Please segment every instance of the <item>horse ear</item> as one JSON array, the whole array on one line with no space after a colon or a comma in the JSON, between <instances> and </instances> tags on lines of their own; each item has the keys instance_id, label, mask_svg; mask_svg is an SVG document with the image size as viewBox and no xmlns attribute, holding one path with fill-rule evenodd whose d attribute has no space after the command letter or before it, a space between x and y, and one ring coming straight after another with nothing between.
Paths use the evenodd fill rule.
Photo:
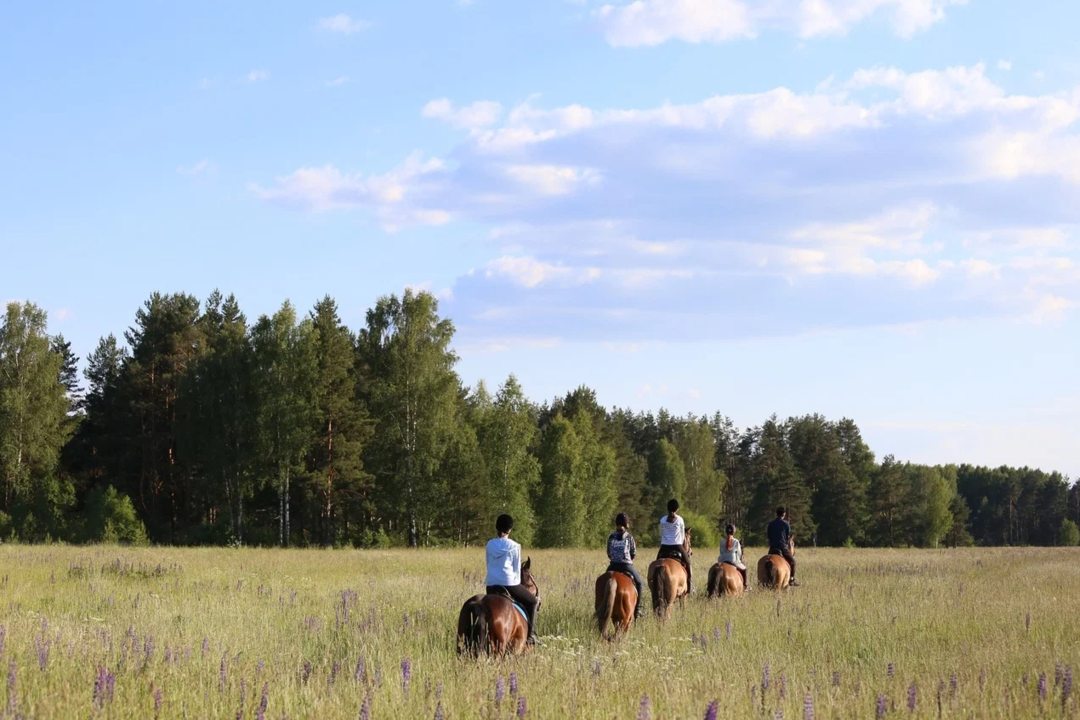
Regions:
<instances>
[{"instance_id":1,"label":"horse ear","mask_svg":"<svg viewBox=\"0 0 1080 720\"><path fill-rule=\"evenodd\" d=\"M526 558L526 560L522 567L523 570L529 570L531 565L531 556Z\"/></svg>"}]
</instances>

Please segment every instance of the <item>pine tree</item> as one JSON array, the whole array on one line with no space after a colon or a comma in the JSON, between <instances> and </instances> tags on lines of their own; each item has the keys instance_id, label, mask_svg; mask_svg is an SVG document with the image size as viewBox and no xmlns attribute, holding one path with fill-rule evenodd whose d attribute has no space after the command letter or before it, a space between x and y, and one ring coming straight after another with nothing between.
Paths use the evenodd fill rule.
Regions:
<instances>
[{"instance_id":1,"label":"pine tree","mask_svg":"<svg viewBox=\"0 0 1080 720\"><path fill-rule=\"evenodd\" d=\"M322 546L329 546L341 540L339 522L349 504L360 502L369 492L369 475L363 468L362 453L371 435L371 426L357 399L357 374L354 367L354 347L352 335L340 320L335 302L328 296L316 304L311 314L316 366L314 387L315 409L314 436L308 452L307 473L308 485L318 504L318 538Z\"/></svg>"}]
</instances>

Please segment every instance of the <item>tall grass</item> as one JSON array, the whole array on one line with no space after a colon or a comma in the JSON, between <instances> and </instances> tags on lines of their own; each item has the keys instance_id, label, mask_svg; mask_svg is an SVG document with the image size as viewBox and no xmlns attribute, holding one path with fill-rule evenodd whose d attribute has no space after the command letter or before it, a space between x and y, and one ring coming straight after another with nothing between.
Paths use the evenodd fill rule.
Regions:
<instances>
[{"instance_id":1,"label":"tall grass","mask_svg":"<svg viewBox=\"0 0 1080 720\"><path fill-rule=\"evenodd\" d=\"M1071 674L1080 664L1080 552L1074 549L854 550L799 550L801 587L781 595L758 591L737 599L706 601L699 593L663 625L652 617L638 623L620 643L600 641L592 621L592 583L605 566L602 553L591 551L531 551L542 600L538 625L543 645L519 659L468 661L456 657L453 635L460 603L483 587L482 550L378 551L0 546L0 673L6 673L3 716L35 718L401 718L700 718L713 711L717 717L854 718L875 717L1077 717ZM702 549L696 556L695 577L702 586L712 557Z\"/></svg>"}]
</instances>

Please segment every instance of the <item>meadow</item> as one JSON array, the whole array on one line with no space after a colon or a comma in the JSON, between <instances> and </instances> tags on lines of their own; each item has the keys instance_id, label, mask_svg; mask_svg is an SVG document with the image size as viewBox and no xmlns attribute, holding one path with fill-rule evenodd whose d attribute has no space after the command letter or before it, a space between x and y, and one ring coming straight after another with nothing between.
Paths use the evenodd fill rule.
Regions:
<instances>
[{"instance_id":1,"label":"meadow","mask_svg":"<svg viewBox=\"0 0 1080 720\"><path fill-rule=\"evenodd\" d=\"M715 552L699 549L694 558L698 594L664 624L651 617L639 622L621 642L600 641L592 621L593 581L606 565L601 551L529 551L543 600L538 623L542 646L521 657L499 660L461 660L455 653L454 630L460 603L482 587L482 549L358 551L346 550L199 549L0 545L0 672L6 672L5 718L700 718L704 717L823 718L911 717L928 718L1076 717L1073 671L1080 665L1080 550L1048 548L927 550L799 549L801 587L780 594L757 591L739 599L706 601L701 592ZM755 561L761 550L750 548L745 555Z\"/></svg>"}]
</instances>

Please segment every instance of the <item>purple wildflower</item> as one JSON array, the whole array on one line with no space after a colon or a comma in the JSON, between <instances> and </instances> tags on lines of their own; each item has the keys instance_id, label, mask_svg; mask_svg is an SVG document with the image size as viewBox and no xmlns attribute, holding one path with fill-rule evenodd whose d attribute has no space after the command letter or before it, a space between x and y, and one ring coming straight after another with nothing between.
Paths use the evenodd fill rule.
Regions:
<instances>
[{"instance_id":1,"label":"purple wildflower","mask_svg":"<svg viewBox=\"0 0 1080 720\"><path fill-rule=\"evenodd\" d=\"M600 676L602 669L600 661L594 658L592 665L592 674L597 677Z\"/></svg>"},{"instance_id":2,"label":"purple wildflower","mask_svg":"<svg viewBox=\"0 0 1080 720\"><path fill-rule=\"evenodd\" d=\"M202 643L201 649L202 651L202 655L205 656L209 650L209 646L210 646L208 637L204 636Z\"/></svg>"},{"instance_id":3,"label":"purple wildflower","mask_svg":"<svg viewBox=\"0 0 1080 720\"><path fill-rule=\"evenodd\" d=\"M504 697L505 693L504 681L501 676L496 679L495 688L495 693L494 697L496 706L500 705Z\"/></svg>"},{"instance_id":4,"label":"purple wildflower","mask_svg":"<svg viewBox=\"0 0 1080 720\"><path fill-rule=\"evenodd\" d=\"M265 720L265 714L268 707L268 683L264 683L261 693L260 701L256 713L256 720Z\"/></svg>"},{"instance_id":5,"label":"purple wildflower","mask_svg":"<svg viewBox=\"0 0 1080 720\"><path fill-rule=\"evenodd\" d=\"M111 701L114 693L115 679L115 675L107 670L104 666L98 666L93 691L93 702L95 707L101 709L105 703Z\"/></svg>"},{"instance_id":6,"label":"purple wildflower","mask_svg":"<svg viewBox=\"0 0 1080 720\"><path fill-rule=\"evenodd\" d=\"M895 674L895 663L889 662L887 666L887 677L892 678Z\"/></svg>"},{"instance_id":7,"label":"purple wildflower","mask_svg":"<svg viewBox=\"0 0 1080 720\"><path fill-rule=\"evenodd\" d=\"M733 626L730 619L726 621L726 637L731 640L733 633Z\"/></svg>"},{"instance_id":8,"label":"purple wildflower","mask_svg":"<svg viewBox=\"0 0 1080 720\"><path fill-rule=\"evenodd\" d=\"M302 667L301 677L302 683L306 684L311 676L313 669L312 662L305 660Z\"/></svg>"},{"instance_id":9,"label":"purple wildflower","mask_svg":"<svg viewBox=\"0 0 1080 720\"><path fill-rule=\"evenodd\" d=\"M357 682L364 682L366 685L367 677L366 666L364 658L362 656L358 658L354 673L354 680Z\"/></svg>"},{"instance_id":10,"label":"purple wildflower","mask_svg":"<svg viewBox=\"0 0 1080 720\"><path fill-rule=\"evenodd\" d=\"M704 720L717 720L718 714L718 701L714 699L708 705L704 716Z\"/></svg>"},{"instance_id":11,"label":"purple wildflower","mask_svg":"<svg viewBox=\"0 0 1080 720\"><path fill-rule=\"evenodd\" d=\"M887 712L887 702L886 698L883 694L879 694L876 699L875 714L875 718L881 718L885 716Z\"/></svg>"},{"instance_id":12,"label":"purple wildflower","mask_svg":"<svg viewBox=\"0 0 1080 720\"><path fill-rule=\"evenodd\" d=\"M411 661L407 658L401 661L402 688L405 693L408 693L410 681L412 676Z\"/></svg>"},{"instance_id":13,"label":"purple wildflower","mask_svg":"<svg viewBox=\"0 0 1080 720\"><path fill-rule=\"evenodd\" d=\"M714 640L718 642L721 640L722 636L721 632L719 628L714 628L712 635Z\"/></svg>"},{"instance_id":14,"label":"purple wildflower","mask_svg":"<svg viewBox=\"0 0 1080 720\"><path fill-rule=\"evenodd\" d=\"M1047 678L1046 674L1041 672L1038 679L1037 686L1037 691L1040 701L1041 702L1045 701L1048 693L1047 686Z\"/></svg>"},{"instance_id":15,"label":"purple wildflower","mask_svg":"<svg viewBox=\"0 0 1080 720\"><path fill-rule=\"evenodd\" d=\"M161 709L163 702L163 690L159 687L154 687L152 693L154 704L154 718L159 718Z\"/></svg>"},{"instance_id":16,"label":"purple wildflower","mask_svg":"<svg viewBox=\"0 0 1080 720\"><path fill-rule=\"evenodd\" d=\"M986 674L985 669L981 669L978 679L980 692L984 691L986 679Z\"/></svg>"},{"instance_id":17,"label":"purple wildflower","mask_svg":"<svg viewBox=\"0 0 1080 720\"><path fill-rule=\"evenodd\" d=\"M328 685L333 686L336 680L336 678L341 669L341 665L340 661L335 660L332 665L331 672L328 679Z\"/></svg>"},{"instance_id":18,"label":"purple wildflower","mask_svg":"<svg viewBox=\"0 0 1080 720\"><path fill-rule=\"evenodd\" d=\"M372 699L369 691L365 696L359 712L359 720L370 720L371 712L371 703Z\"/></svg>"},{"instance_id":19,"label":"purple wildflower","mask_svg":"<svg viewBox=\"0 0 1080 720\"><path fill-rule=\"evenodd\" d=\"M907 692L907 706L910 712L914 712L917 704L917 687L915 681L912 681Z\"/></svg>"},{"instance_id":20,"label":"purple wildflower","mask_svg":"<svg viewBox=\"0 0 1080 720\"><path fill-rule=\"evenodd\" d=\"M1071 666L1064 668L1062 683L1062 690L1061 699L1063 711L1071 695L1073 678Z\"/></svg>"},{"instance_id":21,"label":"purple wildflower","mask_svg":"<svg viewBox=\"0 0 1080 720\"><path fill-rule=\"evenodd\" d=\"M782 673L779 679L779 698L783 700L786 696L786 674Z\"/></svg>"},{"instance_id":22,"label":"purple wildflower","mask_svg":"<svg viewBox=\"0 0 1080 720\"><path fill-rule=\"evenodd\" d=\"M517 676L515 672L510 672L508 681L510 696L516 696L518 692L518 680Z\"/></svg>"},{"instance_id":23,"label":"purple wildflower","mask_svg":"<svg viewBox=\"0 0 1080 720\"><path fill-rule=\"evenodd\" d=\"M767 662L763 667L762 673L761 688L764 696L764 692L767 691L770 685L770 667Z\"/></svg>"},{"instance_id":24,"label":"purple wildflower","mask_svg":"<svg viewBox=\"0 0 1080 720\"><path fill-rule=\"evenodd\" d=\"M7 679L7 705L9 713L13 713L16 705L17 665L13 658L9 663L9 667Z\"/></svg>"},{"instance_id":25,"label":"purple wildflower","mask_svg":"<svg viewBox=\"0 0 1080 720\"><path fill-rule=\"evenodd\" d=\"M839 687L841 682L841 675L839 671L833 671L832 676L832 687Z\"/></svg>"},{"instance_id":26,"label":"purple wildflower","mask_svg":"<svg viewBox=\"0 0 1080 720\"><path fill-rule=\"evenodd\" d=\"M516 717L520 719L525 717L527 713L527 702L525 696L521 694L518 698L517 704Z\"/></svg>"},{"instance_id":27,"label":"purple wildflower","mask_svg":"<svg viewBox=\"0 0 1080 720\"><path fill-rule=\"evenodd\" d=\"M0 624L0 657L3 654L6 637L6 626Z\"/></svg>"},{"instance_id":28,"label":"purple wildflower","mask_svg":"<svg viewBox=\"0 0 1080 720\"><path fill-rule=\"evenodd\" d=\"M49 657L51 642L43 635L34 639L34 645L40 670L44 671L46 669Z\"/></svg>"},{"instance_id":29,"label":"purple wildflower","mask_svg":"<svg viewBox=\"0 0 1080 720\"><path fill-rule=\"evenodd\" d=\"M950 676L949 691L950 698L955 697L957 693L958 687L958 677L955 672Z\"/></svg>"},{"instance_id":30,"label":"purple wildflower","mask_svg":"<svg viewBox=\"0 0 1080 720\"><path fill-rule=\"evenodd\" d=\"M223 691L225 687L227 679L227 654L223 654L219 666L219 691Z\"/></svg>"},{"instance_id":31,"label":"purple wildflower","mask_svg":"<svg viewBox=\"0 0 1080 720\"><path fill-rule=\"evenodd\" d=\"M806 693L803 706L804 711L803 716L804 720L814 720L815 716L813 699L811 693Z\"/></svg>"},{"instance_id":32,"label":"purple wildflower","mask_svg":"<svg viewBox=\"0 0 1080 720\"><path fill-rule=\"evenodd\" d=\"M777 708L774 712L773 716L774 720L784 720L784 714L782 708Z\"/></svg>"},{"instance_id":33,"label":"purple wildflower","mask_svg":"<svg viewBox=\"0 0 1080 720\"><path fill-rule=\"evenodd\" d=\"M647 695L643 695L640 700L638 713L636 719L637 720L651 720L651 703L649 698Z\"/></svg>"},{"instance_id":34,"label":"purple wildflower","mask_svg":"<svg viewBox=\"0 0 1080 720\"><path fill-rule=\"evenodd\" d=\"M434 720L445 720L445 713L441 701L437 703L434 715Z\"/></svg>"}]
</instances>

